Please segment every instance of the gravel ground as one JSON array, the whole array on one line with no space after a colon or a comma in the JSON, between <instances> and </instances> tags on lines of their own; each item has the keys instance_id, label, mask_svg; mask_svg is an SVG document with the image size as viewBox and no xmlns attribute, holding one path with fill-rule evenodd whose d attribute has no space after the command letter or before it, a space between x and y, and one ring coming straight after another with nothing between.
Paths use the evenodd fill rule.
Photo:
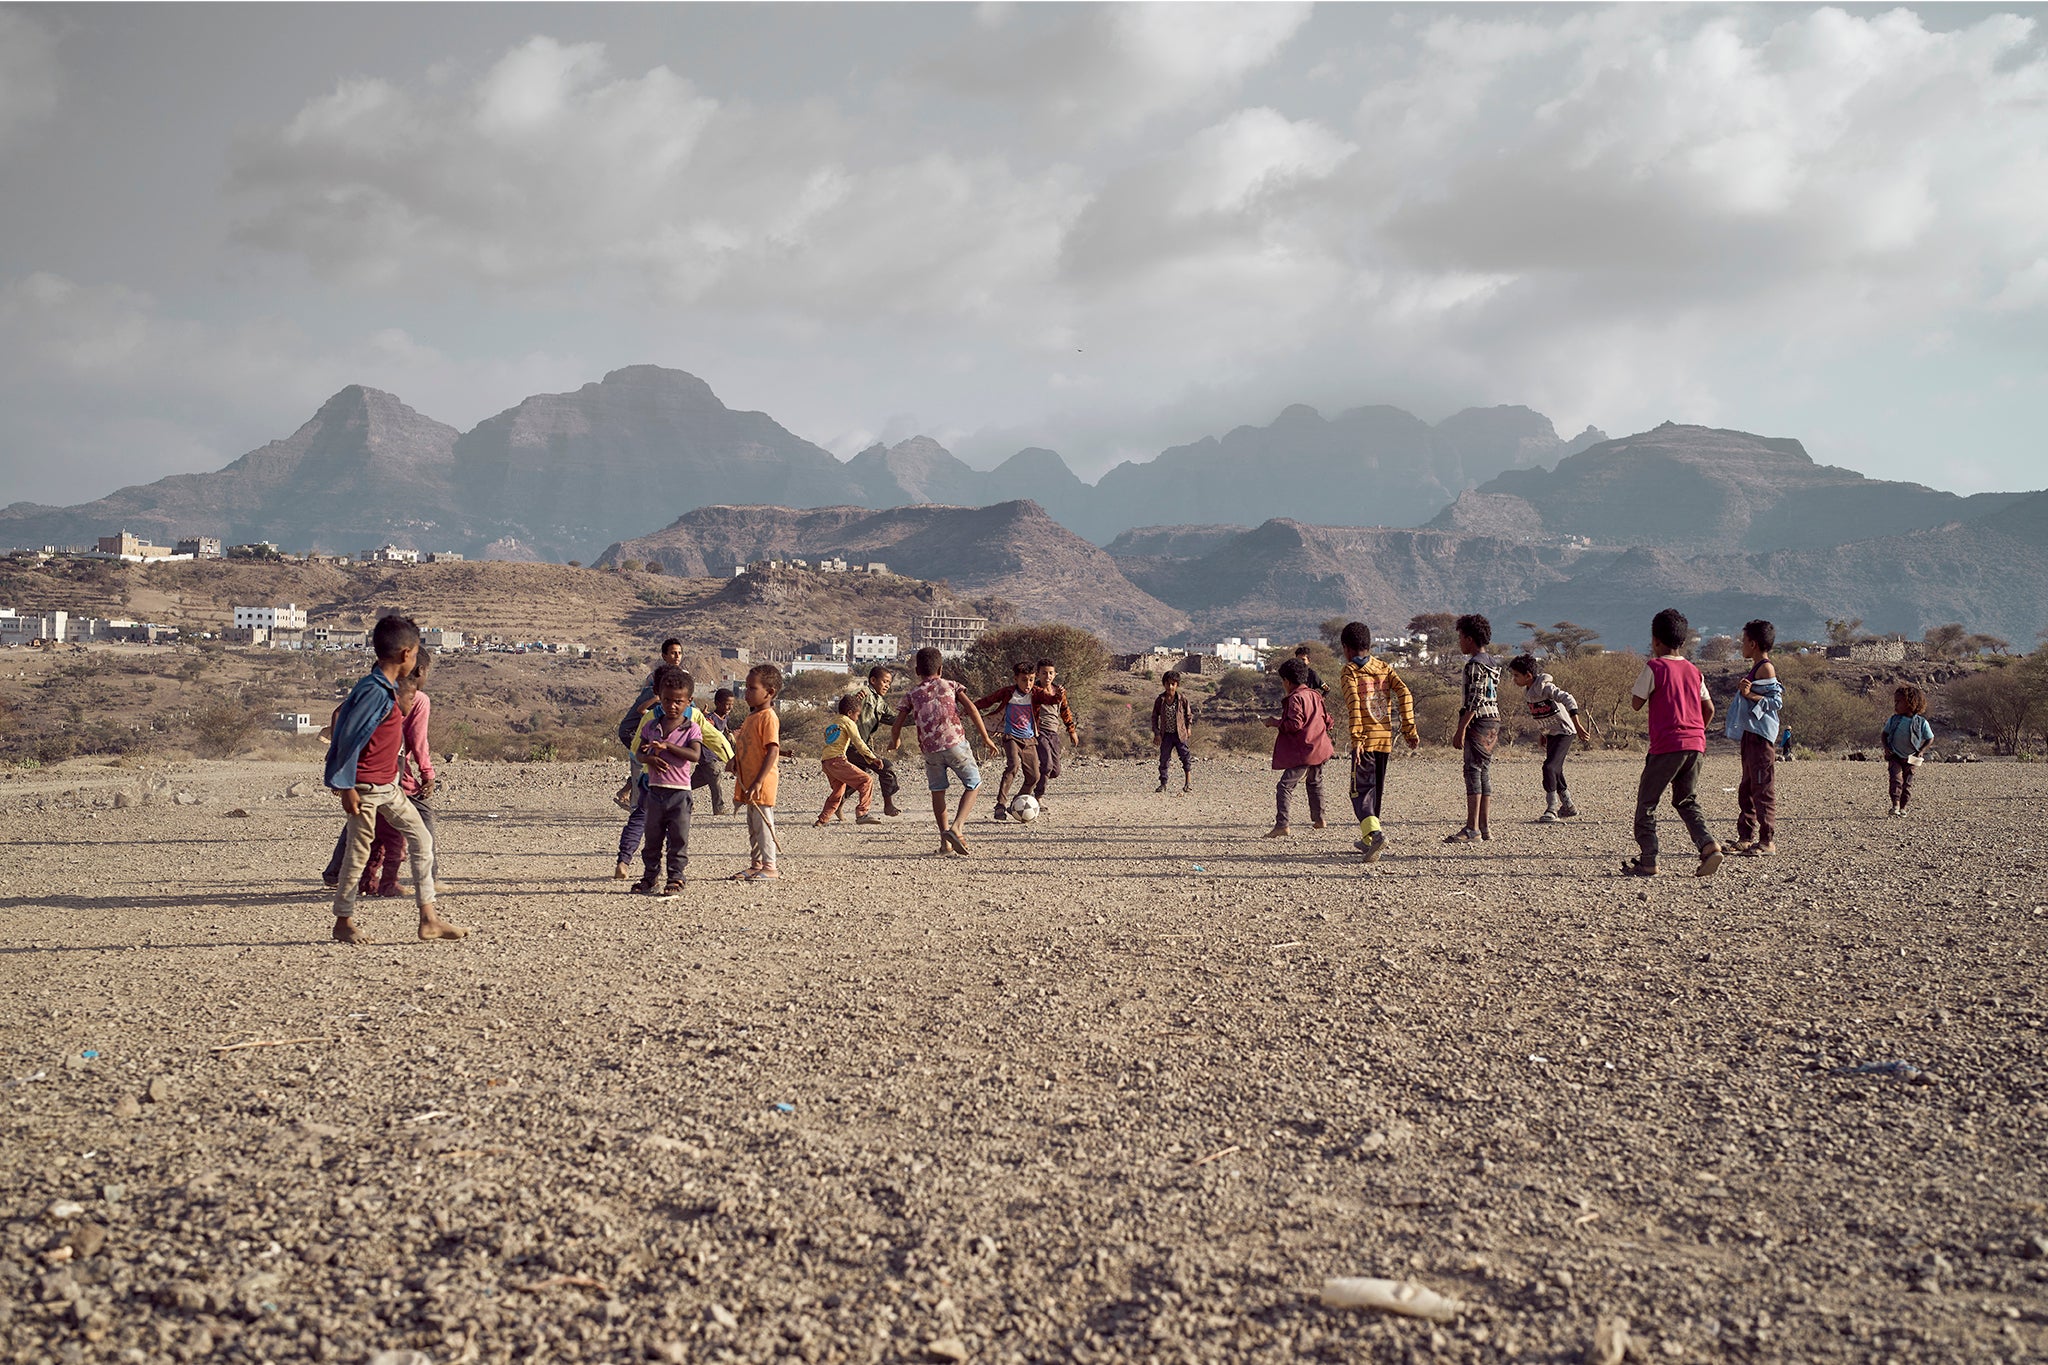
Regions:
<instances>
[{"instance_id":1,"label":"gravel ground","mask_svg":"<svg viewBox=\"0 0 2048 1365\"><path fill-rule=\"evenodd\" d=\"M745 887L716 880L745 863L743 821L699 817L687 897L656 905L609 881L617 765L450 766L442 816L447 914L477 931L460 945L411 942L409 902L368 902L369 948L333 946L316 874L339 821L312 768L220 762L153 774L83 763L1 781L0 1354L16 1360L977 1360L1591 1360L1601 1319L1627 1318L1630 1360L2009 1362L2048 1358L2048 1070L2041 966L2048 943L2048 766L1930 767L1911 820L1887 820L1882 766L1820 761L1781 769L1781 857L1730 863L1716 879L1620 880L1636 761L1575 760L1580 820L1534 827L1535 763L1505 760L1494 843L1443 848L1463 806L1451 761L1394 765L1390 855L1372 872L1349 853L1349 819L1270 843L1271 774L1245 761L1202 764L1193 797L1154 796L1144 766L1081 764L1031 828L974 822L971 859L939 858L926 806L882 828L809 828L822 789L809 762L785 776L785 881ZM1329 1275L1408 1276L1469 1306L1444 1324L1320 1305ZM1733 833L1735 760L1714 754L1704 783L1717 828Z\"/></svg>"}]
</instances>

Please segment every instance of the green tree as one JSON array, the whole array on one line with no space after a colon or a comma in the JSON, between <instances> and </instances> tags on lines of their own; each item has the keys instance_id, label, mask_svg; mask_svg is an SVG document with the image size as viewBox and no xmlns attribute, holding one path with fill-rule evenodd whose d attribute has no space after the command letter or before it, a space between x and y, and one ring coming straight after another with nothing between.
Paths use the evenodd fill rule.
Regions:
<instances>
[{"instance_id":1,"label":"green tree","mask_svg":"<svg viewBox=\"0 0 2048 1365\"><path fill-rule=\"evenodd\" d=\"M1924 634L1923 645L1926 653L1930 658L1947 659L1956 657L1962 653L1969 634L1960 623L1949 623L1931 628Z\"/></svg>"},{"instance_id":2,"label":"green tree","mask_svg":"<svg viewBox=\"0 0 2048 1365\"><path fill-rule=\"evenodd\" d=\"M1838 646L1850 644L1859 637L1864 618L1851 618L1843 619L1829 618L1826 622L1826 631L1829 644Z\"/></svg>"},{"instance_id":3,"label":"green tree","mask_svg":"<svg viewBox=\"0 0 2048 1365\"><path fill-rule=\"evenodd\" d=\"M1588 648L1599 636L1599 631L1567 621L1561 621L1546 629L1532 622L1522 621L1517 625L1531 632L1531 638L1538 652L1555 657L1572 658L1586 652Z\"/></svg>"},{"instance_id":4,"label":"green tree","mask_svg":"<svg viewBox=\"0 0 2048 1365\"><path fill-rule=\"evenodd\" d=\"M1330 617L1319 623L1318 632L1323 642L1333 651L1341 650L1341 634L1344 627L1348 622L1348 617Z\"/></svg>"},{"instance_id":5,"label":"green tree","mask_svg":"<svg viewBox=\"0 0 2048 1365\"><path fill-rule=\"evenodd\" d=\"M1456 616L1448 612L1431 612L1414 615L1406 625L1409 634L1424 634L1436 648L1435 652L1445 652L1455 646Z\"/></svg>"},{"instance_id":6,"label":"green tree","mask_svg":"<svg viewBox=\"0 0 2048 1365\"><path fill-rule=\"evenodd\" d=\"M1990 668L1954 682L1946 690L1946 702L1954 720L1992 743L1995 751L2002 754L2016 753L2022 736L2048 727L2048 695L2036 690L2037 680L2024 666L2007 665Z\"/></svg>"},{"instance_id":7,"label":"green tree","mask_svg":"<svg viewBox=\"0 0 2048 1365\"><path fill-rule=\"evenodd\" d=\"M1109 652L1101 640L1087 630L1062 624L1050 623L1007 627L985 631L969 649L960 664L970 686L984 694L1010 681L1013 662L1022 661L1035 665L1040 659L1052 659L1058 671L1059 682L1075 694L1088 691L1109 667Z\"/></svg>"},{"instance_id":8,"label":"green tree","mask_svg":"<svg viewBox=\"0 0 2048 1365\"><path fill-rule=\"evenodd\" d=\"M1257 698L1261 676L1256 670L1245 667L1233 667L1220 675L1213 693L1218 699L1236 702L1251 702Z\"/></svg>"}]
</instances>

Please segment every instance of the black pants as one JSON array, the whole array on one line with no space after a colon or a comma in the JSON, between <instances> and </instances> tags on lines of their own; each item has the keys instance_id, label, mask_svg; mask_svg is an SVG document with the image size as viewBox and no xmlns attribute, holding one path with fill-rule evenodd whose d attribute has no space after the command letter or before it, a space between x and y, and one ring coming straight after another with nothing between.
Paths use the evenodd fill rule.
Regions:
<instances>
[{"instance_id":1,"label":"black pants","mask_svg":"<svg viewBox=\"0 0 2048 1365\"><path fill-rule=\"evenodd\" d=\"M1191 760L1189 748L1186 740L1173 735L1162 735L1158 737L1159 751L1159 780L1162 785L1166 782L1169 768L1169 761L1172 755L1177 752L1185 776L1191 773Z\"/></svg>"},{"instance_id":2,"label":"black pants","mask_svg":"<svg viewBox=\"0 0 2048 1365\"><path fill-rule=\"evenodd\" d=\"M1568 734L1553 734L1545 737L1545 757L1542 769L1542 782L1545 794L1555 794L1568 800L1564 766L1576 737Z\"/></svg>"},{"instance_id":3,"label":"black pants","mask_svg":"<svg viewBox=\"0 0 2048 1365\"><path fill-rule=\"evenodd\" d=\"M1387 768L1390 757L1389 751L1367 751L1355 757L1352 764L1349 793L1356 819L1360 821L1380 815L1383 802Z\"/></svg>"},{"instance_id":4,"label":"black pants","mask_svg":"<svg viewBox=\"0 0 2048 1365\"><path fill-rule=\"evenodd\" d=\"M1715 842L1700 811L1696 789L1703 754L1695 750L1647 756L1639 784L1634 823L1634 834L1645 861L1655 862L1659 852L1655 811L1665 790L1669 788L1673 805L1697 849L1703 851Z\"/></svg>"},{"instance_id":5,"label":"black pants","mask_svg":"<svg viewBox=\"0 0 2048 1365\"><path fill-rule=\"evenodd\" d=\"M1276 785L1276 825L1284 826L1290 825L1290 809L1293 790L1305 774L1310 817L1313 822L1321 822L1323 818L1322 783L1323 764L1290 767L1284 770Z\"/></svg>"},{"instance_id":6,"label":"black pants","mask_svg":"<svg viewBox=\"0 0 2048 1365\"><path fill-rule=\"evenodd\" d=\"M1038 776L1031 794L1036 798L1043 798L1048 781L1060 775L1060 761L1062 754L1062 743L1060 733L1050 730L1040 732L1037 742Z\"/></svg>"},{"instance_id":7,"label":"black pants","mask_svg":"<svg viewBox=\"0 0 2048 1365\"><path fill-rule=\"evenodd\" d=\"M646 814L646 840L643 853L644 881L650 883L655 881L666 852L666 876L669 881L682 881L688 860L687 850L691 811L691 791L686 788L655 787L650 785L645 792L643 803Z\"/></svg>"}]
</instances>

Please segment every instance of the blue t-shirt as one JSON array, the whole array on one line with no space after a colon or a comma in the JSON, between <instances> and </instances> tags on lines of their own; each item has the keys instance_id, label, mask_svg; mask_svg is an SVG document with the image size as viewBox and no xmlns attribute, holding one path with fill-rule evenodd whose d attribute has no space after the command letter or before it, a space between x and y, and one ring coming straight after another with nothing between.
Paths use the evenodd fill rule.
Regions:
<instances>
[{"instance_id":1,"label":"blue t-shirt","mask_svg":"<svg viewBox=\"0 0 2048 1365\"><path fill-rule=\"evenodd\" d=\"M1895 714L1887 721L1884 732L1884 739L1889 752L1901 758L1909 757L1933 741L1933 730L1924 716Z\"/></svg>"}]
</instances>

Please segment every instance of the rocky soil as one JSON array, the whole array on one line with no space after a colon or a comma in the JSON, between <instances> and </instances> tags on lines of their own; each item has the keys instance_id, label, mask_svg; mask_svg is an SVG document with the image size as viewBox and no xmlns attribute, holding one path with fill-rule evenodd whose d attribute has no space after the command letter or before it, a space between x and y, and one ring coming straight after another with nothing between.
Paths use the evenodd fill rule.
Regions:
<instances>
[{"instance_id":1,"label":"rocky soil","mask_svg":"<svg viewBox=\"0 0 2048 1365\"><path fill-rule=\"evenodd\" d=\"M687 897L656 905L610 881L615 765L450 765L441 821L447 913L477 929L464 944L410 943L407 902L370 902L371 948L333 946L317 874L338 821L311 768L253 763L191 764L161 778L80 762L0 783L0 1357L23 1361L973 1360L2018 1362L2048 1356L2047 767L1991 763L1927 769L1912 819L1887 820L1881 767L1818 761L1781 770L1781 857L1732 863L1715 879L1618 880L1636 764L1593 755L1574 763L1582 819L1534 827L1535 763L1505 760L1493 843L1444 848L1460 799L1452 762L1400 760L1392 773L1394 843L1376 872L1355 861L1344 821L1269 843L1271 776L1247 760L1201 764L1193 797L1155 796L1144 766L1085 765L1055 785L1050 815L1027 829L976 821L970 860L937 858L928 807L881 828L809 828L821 788L807 763L785 780L786 881L747 887L716 880L744 862L742 822L699 816ZM1321 1281L1336 1274L1411 1278L1467 1306L1444 1323L1321 1305ZM1735 762L1715 755L1705 786L1718 829L1733 827Z\"/></svg>"}]
</instances>

